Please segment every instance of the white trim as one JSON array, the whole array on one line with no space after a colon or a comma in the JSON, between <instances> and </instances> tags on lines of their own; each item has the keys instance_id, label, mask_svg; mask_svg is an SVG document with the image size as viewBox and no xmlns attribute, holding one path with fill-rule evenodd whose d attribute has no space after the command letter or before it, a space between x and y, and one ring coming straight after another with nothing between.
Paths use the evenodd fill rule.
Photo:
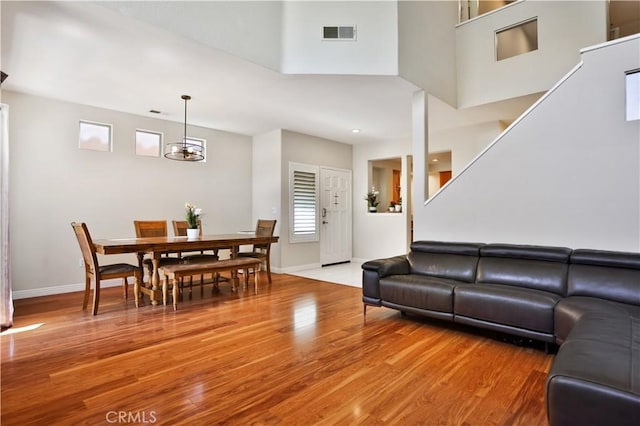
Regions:
<instances>
[{"instance_id":1,"label":"white trim","mask_svg":"<svg viewBox=\"0 0 640 426\"><path fill-rule=\"evenodd\" d=\"M13 290L13 299L21 299L44 296L55 295L59 294L84 291L85 287L85 283L71 284L47 287L25 290ZM104 288L121 286L123 280L119 279L114 279L110 280L101 280L101 289ZM92 282L92 293L94 286ZM133 281L129 283L133 286Z\"/></svg>"},{"instance_id":2,"label":"white trim","mask_svg":"<svg viewBox=\"0 0 640 426\"><path fill-rule=\"evenodd\" d=\"M640 34L634 34L625 37L616 39L602 43L596 45L590 46L580 49L581 54L593 51L602 48L617 44L626 42L631 41L635 39L640 39Z\"/></svg>"}]
</instances>

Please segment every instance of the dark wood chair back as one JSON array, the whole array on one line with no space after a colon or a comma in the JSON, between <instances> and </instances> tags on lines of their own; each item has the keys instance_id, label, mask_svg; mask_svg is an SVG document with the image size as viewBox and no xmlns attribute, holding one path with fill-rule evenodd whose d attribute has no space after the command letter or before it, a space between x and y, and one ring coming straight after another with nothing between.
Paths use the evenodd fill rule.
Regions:
<instances>
[{"instance_id":1,"label":"dark wood chair back","mask_svg":"<svg viewBox=\"0 0 640 426\"><path fill-rule=\"evenodd\" d=\"M89 273L96 273L99 269L96 251L87 227L85 223L72 222L71 224L79 244L85 265L85 271Z\"/></svg>"},{"instance_id":2,"label":"dark wood chair back","mask_svg":"<svg viewBox=\"0 0 640 426\"><path fill-rule=\"evenodd\" d=\"M267 236L273 236L277 220L268 220L258 219L255 234L260 237ZM269 243L267 244L258 244L254 245L254 252L263 252L269 249L271 244Z\"/></svg>"}]
</instances>

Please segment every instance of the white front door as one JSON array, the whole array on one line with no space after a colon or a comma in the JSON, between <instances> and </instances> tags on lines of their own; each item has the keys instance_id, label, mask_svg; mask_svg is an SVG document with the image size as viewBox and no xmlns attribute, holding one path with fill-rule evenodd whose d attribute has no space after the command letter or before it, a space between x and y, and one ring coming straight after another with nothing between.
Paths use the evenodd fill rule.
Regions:
<instances>
[{"instance_id":1,"label":"white front door","mask_svg":"<svg viewBox=\"0 0 640 426\"><path fill-rule=\"evenodd\" d=\"M352 256L352 228L351 171L331 168L320 168L320 187L321 191L320 204L320 235L321 265L326 265L338 263L349 262Z\"/></svg>"}]
</instances>

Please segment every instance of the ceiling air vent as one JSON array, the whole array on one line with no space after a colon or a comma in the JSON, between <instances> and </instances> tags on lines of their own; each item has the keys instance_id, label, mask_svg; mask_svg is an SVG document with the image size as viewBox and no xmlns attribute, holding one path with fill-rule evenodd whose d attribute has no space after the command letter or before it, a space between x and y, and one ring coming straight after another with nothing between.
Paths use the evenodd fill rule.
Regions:
<instances>
[{"instance_id":1,"label":"ceiling air vent","mask_svg":"<svg viewBox=\"0 0 640 426\"><path fill-rule=\"evenodd\" d=\"M323 40L356 40L356 26L323 26Z\"/></svg>"}]
</instances>

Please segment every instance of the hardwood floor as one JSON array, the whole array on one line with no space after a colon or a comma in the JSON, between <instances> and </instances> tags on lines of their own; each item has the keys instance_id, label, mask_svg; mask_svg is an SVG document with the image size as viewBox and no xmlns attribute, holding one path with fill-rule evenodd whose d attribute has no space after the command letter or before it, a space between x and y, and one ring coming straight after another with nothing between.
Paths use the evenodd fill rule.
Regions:
<instances>
[{"instance_id":1,"label":"hardwood floor","mask_svg":"<svg viewBox=\"0 0 640 426\"><path fill-rule=\"evenodd\" d=\"M208 286L202 299L199 289L179 304L179 308L146 305L135 309L132 295L125 306L119 287L102 290L99 316L81 311L82 293L72 293L16 301L15 327L2 334L1 420L2 426L36 424L182 424L199 425L222 424L349 425L353 424L442 425L545 425L544 382L553 357L537 347L517 346L469 329L415 317L403 317L396 311L383 308L368 308L366 323L362 318L361 289L275 273L270 286L264 276L258 296L251 290L232 294L227 283L221 285L221 293L212 296ZM20 327L43 324L31 330L20 331Z\"/></svg>"}]
</instances>

